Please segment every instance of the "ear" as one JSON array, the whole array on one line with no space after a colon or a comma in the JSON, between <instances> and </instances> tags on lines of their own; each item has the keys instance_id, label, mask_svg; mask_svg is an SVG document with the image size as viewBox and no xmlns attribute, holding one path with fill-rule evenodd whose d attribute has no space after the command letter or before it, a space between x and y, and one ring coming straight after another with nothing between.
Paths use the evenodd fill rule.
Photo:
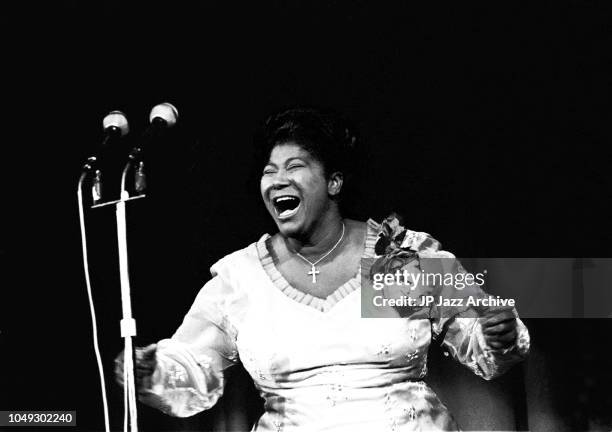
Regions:
<instances>
[{"instance_id":1,"label":"ear","mask_svg":"<svg viewBox=\"0 0 612 432\"><path fill-rule=\"evenodd\" d=\"M343 182L343 174L340 172L335 172L330 175L328 182L328 194L333 197L338 196L342 188Z\"/></svg>"}]
</instances>

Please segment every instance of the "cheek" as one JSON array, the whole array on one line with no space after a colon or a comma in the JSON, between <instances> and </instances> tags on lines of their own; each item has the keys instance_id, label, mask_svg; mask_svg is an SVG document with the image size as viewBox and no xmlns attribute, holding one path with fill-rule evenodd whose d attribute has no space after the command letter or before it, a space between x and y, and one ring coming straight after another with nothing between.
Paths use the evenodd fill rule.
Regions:
<instances>
[{"instance_id":1,"label":"cheek","mask_svg":"<svg viewBox=\"0 0 612 432\"><path fill-rule=\"evenodd\" d=\"M266 190L267 190L269 185L269 181L264 178L263 177L260 181L260 193L263 200L266 201Z\"/></svg>"},{"instance_id":2,"label":"cheek","mask_svg":"<svg viewBox=\"0 0 612 432\"><path fill-rule=\"evenodd\" d=\"M327 182L323 178L311 176L302 179L301 184L304 190L309 192L309 195L316 200L320 200L327 196Z\"/></svg>"}]
</instances>

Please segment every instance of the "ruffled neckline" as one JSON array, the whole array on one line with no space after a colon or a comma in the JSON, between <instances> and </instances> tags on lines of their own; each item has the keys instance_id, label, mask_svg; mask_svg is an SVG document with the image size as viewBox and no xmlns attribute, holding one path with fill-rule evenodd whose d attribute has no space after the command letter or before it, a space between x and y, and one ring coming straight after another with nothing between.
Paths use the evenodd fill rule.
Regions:
<instances>
[{"instance_id":1,"label":"ruffled neckline","mask_svg":"<svg viewBox=\"0 0 612 432\"><path fill-rule=\"evenodd\" d=\"M361 264L355 276L337 288L328 296L324 299L311 295L293 287L280 272L275 265L271 254L268 248L268 240L272 237L268 234L264 234L256 244L260 262L263 268L273 285L289 298L299 303L313 308L321 312L327 312L333 308L336 304L360 287L361 281ZM374 249L376 243L380 232L381 225L370 218L366 223L366 233L364 249L362 258L374 258L376 255Z\"/></svg>"}]
</instances>

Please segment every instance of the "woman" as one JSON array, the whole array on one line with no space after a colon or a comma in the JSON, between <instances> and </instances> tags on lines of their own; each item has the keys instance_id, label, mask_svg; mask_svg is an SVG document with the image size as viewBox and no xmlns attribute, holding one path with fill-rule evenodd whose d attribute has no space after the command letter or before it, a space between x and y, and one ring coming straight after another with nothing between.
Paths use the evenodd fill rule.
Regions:
<instances>
[{"instance_id":1,"label":"woman","mask_svg":"<svg viewBox=\"0 0 612 432\"><path fill-rule=\"evenodd\" d=\"M293 109L269 118L260 141L266 154L260 185L262 200L278 228L278 232L221 259L211 267L212 279L204 286L174 337L136 351L139 400L174 416L190 416L213 406L224 390L224 370L241 360L265 400L265 412L253 429L258 431L327 430L339 431L424 430L458 430L457 424L425 382L427 350L432 338L442 338L451 355L488 380L524 357L528 349L528 332L512 310L503 310L481 319L442 315L437 308L430 308L425 319L361 319L361 259L372 258L384 264L389 256L417 258L450 256L428 235L403 229L393 217L382 224L343 219L339 205L356 139L337 117L316 110ZM117 377L122 378L122 362L117 358Z\"/></svg>"}]
</instances>

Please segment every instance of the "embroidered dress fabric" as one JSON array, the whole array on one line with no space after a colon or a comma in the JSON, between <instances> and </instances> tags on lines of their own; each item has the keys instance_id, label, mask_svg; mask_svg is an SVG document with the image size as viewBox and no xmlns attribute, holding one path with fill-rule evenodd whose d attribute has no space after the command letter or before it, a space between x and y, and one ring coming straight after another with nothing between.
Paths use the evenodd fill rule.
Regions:
<instances>
[{"instance_id":1,"label":"embroidered dress fabric","mask_svg":"<svg viewBox=\"0 0 612 432\"><path fill-rule=\"evenodd\" d=\"M529 347L529 337L526 327L518 319L518 337L515 345L505 350L493 350L486 345L478 319L459 316L442 318L440 311L433 307L429 319L361 319L360 272L324 300L292 288L275 266L268 249L270 235L264 235L259 241L218 261L211 269L213 277L200 292L181 326L173 336L158 343L157 357L158 363L149 388L140 391L140 400L171 415L182 417L193 415L211 407L223 393L224 370L240 361L251 376L265 401L265 412L252 429L256 431L373 431L460 430L451 414L423 380L427 373L427 350L433 338L444 337L442 343L454 358L485 379L494 378L525 357ZM407 240L412 248L425 256L451 255L438 249L439 244L426 234L409 231ZM364 258L375 258L374 248L381 226L369 219Z\"/></svg>"}]
</instances>

